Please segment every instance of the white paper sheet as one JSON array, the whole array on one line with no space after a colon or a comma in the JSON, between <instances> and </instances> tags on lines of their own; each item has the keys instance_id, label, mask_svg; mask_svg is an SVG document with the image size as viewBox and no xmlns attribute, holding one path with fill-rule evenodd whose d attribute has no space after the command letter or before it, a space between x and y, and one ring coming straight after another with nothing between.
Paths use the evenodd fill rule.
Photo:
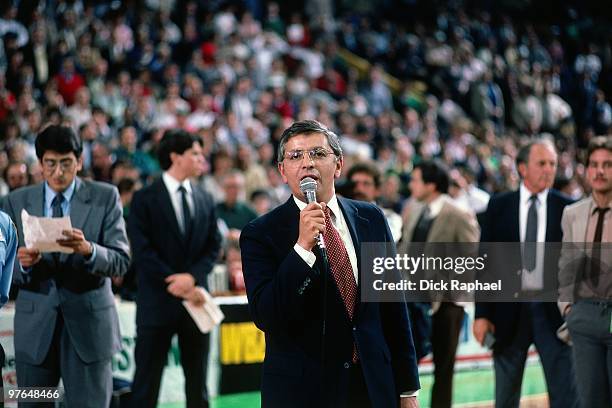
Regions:
<instances>
[{"instance_id":1,"label":"white paper sheet","mask_svg":"<svg viewBox=\"0 0 612 408\"><path fill-rule=\"evenodd\" d=\"M33 248L38 249L42 252L54 252L73 253L73 249L59 245L55 240L65 238L62 234L62 230L72 229L70 218L68 216L59 218L41 217L32 216L23 208L21 215L25 244L27 248Z\"/></svg>"},{"instance_id":2,"label":"white paper sheet","mask_svg":"<svg viewBox=\"0 0 612 408\"><path fill-rule=\"evenodd\" d=\"M195 306L192 302L186 300L182 301L184 306L202 333L209 333L213 328L221 323L225 317L221 310L217 305L208 291L201 287L195 288L200 291L204 295L205 303L199 306Z\"/></svg>"}]
</instances>

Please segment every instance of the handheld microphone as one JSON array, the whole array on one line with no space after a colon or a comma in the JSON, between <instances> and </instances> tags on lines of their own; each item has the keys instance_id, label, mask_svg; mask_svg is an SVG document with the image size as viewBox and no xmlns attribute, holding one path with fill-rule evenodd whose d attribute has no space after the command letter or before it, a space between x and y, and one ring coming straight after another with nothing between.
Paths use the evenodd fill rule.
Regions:
<instances>
[{"instance_id":1,"label":"handheld microphone","mask_svg":"<svg viewBox=\"0 0 612 408\"><path fill-rule=\"evenodd\" d=\"M311 202L316 202L316 193L317 183L314 179L310 177L305 177L307 178L302 179L300 183L300 189L305 196L308 204L313 203ZM322 251L326 250L323 237L320 232L317 238L317 244Z\"/></svg>"}]
</instances>

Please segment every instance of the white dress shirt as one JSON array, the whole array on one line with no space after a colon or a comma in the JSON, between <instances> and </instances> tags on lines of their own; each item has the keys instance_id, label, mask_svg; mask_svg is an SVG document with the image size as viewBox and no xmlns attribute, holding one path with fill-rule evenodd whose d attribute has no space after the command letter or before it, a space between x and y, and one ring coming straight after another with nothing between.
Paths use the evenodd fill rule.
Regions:
<instances>
[{"instance_id":1,"label":"white dress shirt","mask_svg":"<svg viewBox=\"0 0 612 408\"><path fill-rule=\"evenodd\" d=\"M182 185L185 189L187 194L187 201L190 212L193 216L194 210L193 190L188 178L181 182L180 182L166 172L163 172L162 179L167 190L168 190L173 208L178 222L179 228L184 234L184 219L182 203L182 193L178 190Z\"/></svg>"},{"instance_id":2,"label":"white dress shirt","mask_svg":"<svg viewBox=\"0 0 612 408\"><path fill-rule=\"evenodd\" d=\"M334 194L326 206L330 207L332 223L338 232L346 248L353 271L353 272L357 286L359 282L357 264L357 257L356 252L348 226L341 211L335 194ZM316 260L314 253L303 248L298 244L296 242L294 248L303 260L311 267L313 266ZM308 205L294 196L293 197L296 204L301 211Z\"/></svg>"},{"instance_id":3,"label":"white dress shirt","mask_svg":"<svg viewBox=\"0 0 612 408\"><path fill-rule=\"evenodd\" d=\"M534 271L521 273L522 287L523 290L539 290L543 288L544 244L538 244L537 248L536 267ZM525 242L528 212L531 205L530 197L533 195L521 182L519 192L519 230L521 243ZM544 243L546 238L547 218L547 202L548 188L537 195L537 214L538 218L537 233L537 243Z\"/></svg>"}]
</instances>

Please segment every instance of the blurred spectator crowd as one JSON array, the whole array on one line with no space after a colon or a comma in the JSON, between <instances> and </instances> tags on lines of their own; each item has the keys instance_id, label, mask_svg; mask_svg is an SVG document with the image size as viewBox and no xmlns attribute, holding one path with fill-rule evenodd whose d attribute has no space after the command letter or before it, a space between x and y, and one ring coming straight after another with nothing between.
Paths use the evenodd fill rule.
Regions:
<instances>
[{"instance_id":1,"label":"blurred spectator crowd","mask_svg":"<svg viewBox=\"0 0 612 408\"><path fill-rule=\"evenodd\" d=\"M217 211L227 242L226 258L232 289L243 289L237 239L241 228L250 220L285 201L290 194L276 169L275 156L281 132L294 120L317 119L340 135L347 169L357 162L372 162L380 173L374 196L379 205L400 214L409 195L408 184L414 164L435 157L451 167L451 195L478 214L484 210L490 193L516 189L519 182L514 160L519 147L534 136L548 135L560 150L557 187L576 199L584 196L584 148L593 135L611 133L612 113L609 102L612 80L611 24L561 3L564 18L558 22L512 18L511 14L465 6L463 1L431 2L421 16L420 1L387 3L410 6L411 19L382 19L358 1L351 11L332 7L343 2L313 1L297 12L275 2L249 1L146 0L142 1L25 0L2 2L0 12L0 197L16 188L41 181L41 170L34 151L34 139L45 123L70 124L85 144L83 177L115 184L119 189L126 217L133 192L161 173L155 150L166 128L183 128L202 137L208 170L200 181L218 202ZM337 190L349 196L353 190L349 181L341 179Z\"/></svg>"}]
</instances>

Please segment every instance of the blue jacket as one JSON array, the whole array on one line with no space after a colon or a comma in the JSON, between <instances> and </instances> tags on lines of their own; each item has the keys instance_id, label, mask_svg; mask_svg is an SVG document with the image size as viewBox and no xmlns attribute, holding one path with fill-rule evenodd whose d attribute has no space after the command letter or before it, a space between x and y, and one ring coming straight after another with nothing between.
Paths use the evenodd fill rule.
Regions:
<instances>
[{"instance_id":1,"label":"blue jacket","mask_svg":"<svg viewBox=\"0 0 612 408\"><path fill-rule=\"evenodd\" d=\"M14 224L8 215L4 212L0 211L0 297L0 307L8 301L8 297L12 280L13 270L18 244L16 229Z\"/></svg>"},{"instance_id":2,"label":"blue jacket","mask_svg":"<svg viewBox=\"0 0 612 408\"><path fill-rule=\"evenodd\" d=\"M263 407L342 407L347 399L349 371L353 346L355 342L372 406L384 408L398 406L400 393L419 389L417 365L408 315L405 303L361 303L359 293L352 323L348 318L342 300L332 277L328 276L327 296L324 296L322 267L319 258L312 269L293 249L298 237L299 223L299 210L292 197L287 202L265 215L249 223L242 231L240 241L244 274L250 310L255 323L265 333L266 348L261 387ZM354 245L358 253L359 283L363 282L363 274L372 272L361 268L359 250L362 242L394 242L381 210L372 204L339 198L338 202L348 225ZM324 360L322 356L322 335L323 297L326 305L326 328Z\"/></svg>"}]
</instances>

